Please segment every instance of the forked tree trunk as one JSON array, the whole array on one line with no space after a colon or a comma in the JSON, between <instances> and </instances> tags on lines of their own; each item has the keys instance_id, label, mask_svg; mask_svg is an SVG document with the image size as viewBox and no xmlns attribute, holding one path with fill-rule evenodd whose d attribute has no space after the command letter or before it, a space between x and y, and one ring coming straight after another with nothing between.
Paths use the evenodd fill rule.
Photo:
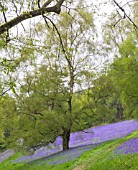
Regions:
<instances>
[{"instance_id":1,"label":"forked tree trunk","mask_svg":"<svg viewBox=\"0 0 138 170\"><path fill-rule=\"evenodd\" d=\"M68 130L64 130L63 135L63 150L65 150L69 149L69 145L70 135L71 130L69 128Z\"/></svg>"}]
</instances>

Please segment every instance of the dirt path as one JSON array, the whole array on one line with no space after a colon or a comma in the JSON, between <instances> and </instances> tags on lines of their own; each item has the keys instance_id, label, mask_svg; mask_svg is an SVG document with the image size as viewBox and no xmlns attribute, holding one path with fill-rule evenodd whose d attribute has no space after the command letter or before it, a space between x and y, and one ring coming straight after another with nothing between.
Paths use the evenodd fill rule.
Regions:
<instances>
[{"instance_id":1,"label":"dirt path","mask_svg":"<svg viewBox=\"0 0 138 170\"><path fill-rule=\"evenodd\" d=\"M72 170L84 170L85 166L84 165L80 165L76 167Z\"/></svg>"}]
</instances>

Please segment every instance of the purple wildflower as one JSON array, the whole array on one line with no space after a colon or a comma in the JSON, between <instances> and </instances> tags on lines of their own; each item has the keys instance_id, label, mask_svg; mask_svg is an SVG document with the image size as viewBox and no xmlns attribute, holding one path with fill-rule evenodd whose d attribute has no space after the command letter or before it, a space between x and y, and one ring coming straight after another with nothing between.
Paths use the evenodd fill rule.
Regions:
<instances>
[{"instance_id":1,"label":"purple wildflower","mask_svg":"<svg viewBox=\"0 0 138 170\"><path fill-rule=\"evenodd\" d=\"M134 138L130 140L122 144L122 145L115 149L114 153L117 154L121 153L122 154L134 153L138 153L138 138Z\"/></svg>"},{"instance_id":2,"label":"purple wildflower","mask_svg":"<svg viewBox=\"0 0 138 170\"><path fill-rule=\"evenodd\" d=\"M138 122L137 122L133 120L130 120L126 121L115 123L110 124L101 126L93 127L83 131L77 132L75 132L71 134L70 139L69 146L72 147L85 145L92 144L100 143L102 142L111 140L119 138L126 136L131 133L135 130L138 129ZM58 146L62 146L62 138L60 137L58 137L54 143L53 145Z\"/></svg>"},{"instance_id":3,"label":"purple wildflower","mask_svg":"<svg viewBox=\"0 0 138 170\"><path fill-rule=\"evenodd\" d=\"M119 138L126 136L134 131L138 129L138 122L137 122L134 120L129 120L121 122L115 123L114 123L101 126L93 127L83 131L71 133L69 145L71 149L72 148L80 146L88 145L92 144L96 144L107 141ZM17 162L21 162L23 160L27 162L28 162L42 158L58 152L61 151L62 151L62 139L59 135L55 141L54 143L51 143L47 146L39 149L31 156L26 156L18 159Z\"/></svg>"}]
</instances>

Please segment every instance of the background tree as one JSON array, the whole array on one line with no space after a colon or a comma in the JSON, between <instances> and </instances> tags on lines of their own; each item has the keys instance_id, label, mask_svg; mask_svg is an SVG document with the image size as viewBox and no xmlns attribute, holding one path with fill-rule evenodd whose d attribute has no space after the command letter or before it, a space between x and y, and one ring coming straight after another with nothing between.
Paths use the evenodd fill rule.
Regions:
<instances>
[{"instance_id":1,"label":"background tree","mask_svg":"<svg viewBox=\"0 0 138 170\"><path fill-rule=\"evenodd\" d=\"M110 46L108 47L112 47L111 49L115 49L116 46L116 51L114 51L115 60L110 68L110 65L108 70L112 69L111 70L109 74L113 77L113 81L116 88L120 95L120 100L123 105L125 115L123 116L127 118L134 117L138 114L136 112L135 115L133 113L138 111L134 111L137 107L137 105L135 99L137 100L137 97L133 98L135 92L136 95L136 90L137 82L133 80L135 79L136 81L136 75L135 70L137 73L137 47L138 33L136 27L131 26L128 21L123 19L121 14L119 13L121 18L116 21L113 21L108 28L110 28L108 33L106 34L105 32L105 42ZM132 9L131 16L137 25L137 16L136 12L137 6L137 2L133 2L131 5ZM113 25L115 25L112 23L116 23L115 26L115 30L113 26ZM118 18L114 18L115 20ZM106 33L106 28L105 31ZM129 101L128 103L126 102Z\"/></svg>"},{"instance_id":2,"label":"background tree","mask_svg":"<svg viewBox=\"0 0 138 170\"><path fill-rule=\"evenodd\" d=\"M137 59L138 52L137 47L137 43L138 37L137 39L137 34L133 35L129 35L125 41L120 45L120 50L121 58L117 58L112 65L112 73L115 79L114 78L115 83L118 87L121 94L122 100L126 103L126 107L125 111L128 116L137 117L137 109L138 105L137 100L138 100L137 96L137 86L138 88L137 79L137 72L138 72L137 68L138 64Z\"/></svg>"},{"instance_id":3,"label":"background tree","mask_svg":"<svg viewBox=\"0 0 138 170\"><path fill-rule=\"evenodd\" d=\"M119 121L123 119L124 119L123 106L123 105L120 99L120 95L118 90L114 83L114 81L111 75L103 72L102 74L100 73L99 77L94 80L92 80L93 86L85 90L85 93L87 93L87 104L84 105L84 107L87 107L88 120L87 121L90 127L93 126L103 123L109 123ZM89 116L91 117L91 119L89 119ZM92 121L90 120L92 119L94 121ZM90 116L89 114L88 113L90 113ZM88 110L89 108L89 111Z\"/></svg>"}]
</instances>

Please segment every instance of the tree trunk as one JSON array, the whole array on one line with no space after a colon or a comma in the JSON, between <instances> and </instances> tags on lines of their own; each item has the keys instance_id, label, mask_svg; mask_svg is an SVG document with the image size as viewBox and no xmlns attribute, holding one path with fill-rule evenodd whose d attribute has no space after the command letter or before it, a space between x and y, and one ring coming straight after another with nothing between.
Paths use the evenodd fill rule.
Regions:
<instances>
[{"instance_id":1,"label":"tree trunk","mask_svg":"<svg viewBox=\"0 0 138 170\"><path fill-rule=\"evenodd\" d=\"M116 116L120 121L123 117L123 112L124 110L121 104L119 104L121 103L117 104L117 112Z\"/></svg>"},{"instance_id":2,"label":"tree trunk","mask_svg":"<svg viewBox=\"0 0 138 170\"><path fill-rule=\"evenodd\" d=\"M74 70L71 63L71 59L70 61L67 57L66 59L68 63L69 73L70 82L69 80L69 89L68 104L68 111L66 115L67 121L66 127L63 128L64 132L63 130L63 150L65 150L69 149L69 143L71 130L73 118L72 120L72 98L73 94L74 80Z\"/></svg>"},{"instance_id":3,"label":"tree trunk","mask_svg":"<svg viewBox=\"0 0 138 170\"><path fill-rule=\"evenodd\" d=\"M63 150L65 150L69 149L69 145L70 135L71 130L69 128L68 130L64 130L63 135L62 139L63 137Z\"/></svg>"}]
</instances>

